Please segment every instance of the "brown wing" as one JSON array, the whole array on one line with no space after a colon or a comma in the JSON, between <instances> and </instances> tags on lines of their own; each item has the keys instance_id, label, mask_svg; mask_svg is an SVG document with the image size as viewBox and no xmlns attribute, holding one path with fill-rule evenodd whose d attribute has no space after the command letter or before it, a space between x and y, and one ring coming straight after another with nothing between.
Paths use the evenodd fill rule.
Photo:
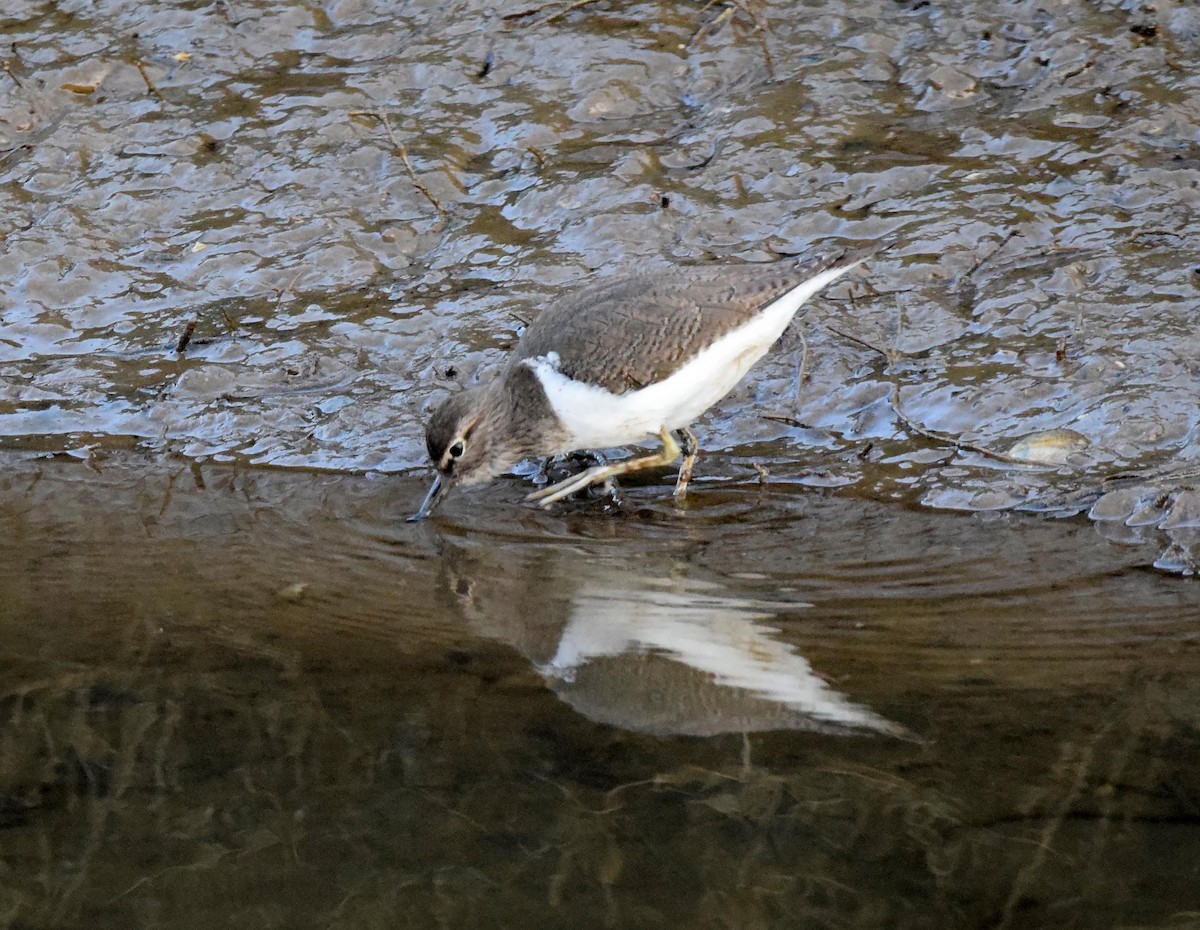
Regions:
<instances>
[{"instance_id":1,"label":"brown wing","mask_svg":"<svg viewBox=\"0 0 1200 930\"><path fill-rule=\"evenodd\" d=\"M749 321L763 307L812 276L836 263L840 255L800 263L786 262L685 267L624 276L589 286L544 310L529 327L515 348L509 365L557 351L562 373L574 379L594 384L619 394L665 379L695 355L738 326Z\"/></svg>"}]
</instances>

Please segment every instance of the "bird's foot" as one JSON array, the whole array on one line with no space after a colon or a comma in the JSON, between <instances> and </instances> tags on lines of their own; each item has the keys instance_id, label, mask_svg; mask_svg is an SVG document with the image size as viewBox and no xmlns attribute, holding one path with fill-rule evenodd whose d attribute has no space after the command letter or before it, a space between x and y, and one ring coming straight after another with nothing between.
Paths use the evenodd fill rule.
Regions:
<instances>
[{"instance_id":1,"label":"bird's foot","mask_svg":"<svg viewBox=\"0 0 1200 930\"><path fill-rule=\"evenodd\" d=\"M535 502L544 507L563 499L596 483L607 482L622 471L619 466L611 465L593 466L565 480L530 493L525 498L526 502Z\"/></svg>"},{"instance_id":2,"label":"bird's foot","mask_svg":"<svg viewBox=\"0 0 1200 930\"><path fill-rule=\"evenodd\" d=\"M678 474L676 485L673 493L677 501L681 501L685 498L688 485L692 477L694 467L698 452L698 442L691 430L685 427L676 431L674 435L678 438L683 458Z\"/></svg>"},{"instance_id":3,"label":"bird's foot","mask_svg":"<svg viewBox=\"0 0 1200 930\"><path fill-rule=\"evenodd\" d=\"M536 503L545 507L593 484L611 481L614 477L638 470L669 465L681 455L681 448L669 431L663 428L658 433L663 448L656 454L611 464L597 465L561 482L538 490L526 496L525 501Z\"/></svg>"}]
</instances>

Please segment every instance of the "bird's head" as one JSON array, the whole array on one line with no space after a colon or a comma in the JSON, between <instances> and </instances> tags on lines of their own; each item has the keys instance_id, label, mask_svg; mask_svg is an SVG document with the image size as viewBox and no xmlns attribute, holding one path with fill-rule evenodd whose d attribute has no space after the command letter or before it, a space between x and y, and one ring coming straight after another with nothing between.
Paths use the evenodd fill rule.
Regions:
<instances>
[{"instance_id":1,"label":"bird's head","mask_svg":"<svg viewBox=\"0 0 1200 930\"><path fill-rule=\"evenodd\" d=\"M484 483L525 457L510 440L505 425L504 409L494 385L466 389L446 399L433 412L426 429L426 445L430 459L437 470L434 483L417 512L409 518L410 522L420 520L432 512L453 486Z\"/></svg>"}]
</instances>

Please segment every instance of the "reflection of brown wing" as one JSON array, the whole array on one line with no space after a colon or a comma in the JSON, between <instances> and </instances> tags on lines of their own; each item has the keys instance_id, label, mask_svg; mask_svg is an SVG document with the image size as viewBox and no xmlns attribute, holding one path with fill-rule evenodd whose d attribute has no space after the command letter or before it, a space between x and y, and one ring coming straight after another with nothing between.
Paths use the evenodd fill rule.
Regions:
<instances>
[{"instance_id":1,"label":"reflection of brown wing","mask_svg":"<svg viewBox=\"0 0 1200 930\"><path fill-rule=\"evenodd\" d=\"M845 734L870 730L903 736L904 730L863 708L863 719L857 726L824 718L754 694L747 690L717 683L710 674L662 654L628 652L616 657L598 657L576 670L570 680L552 679L549 684L558 696L589 719L636 732L663 735L713 736L718 734L793 730Z\"/></svg>"},{"instance_id":2,"label":"reflection of brown wing","mask_svg":"<svg viewBox=\"0 0 1200 930\"><path fill-rule=\"evenodd\" d=\"M544 310L526 332L513 352L511 364L556 352L564 375L620 394L664 379L723 335L752 319L761 308L831 265L840 257L835 255L797 264L789 262L676 268L628 276L590 286Z\"/></svg>"}]
</instances>

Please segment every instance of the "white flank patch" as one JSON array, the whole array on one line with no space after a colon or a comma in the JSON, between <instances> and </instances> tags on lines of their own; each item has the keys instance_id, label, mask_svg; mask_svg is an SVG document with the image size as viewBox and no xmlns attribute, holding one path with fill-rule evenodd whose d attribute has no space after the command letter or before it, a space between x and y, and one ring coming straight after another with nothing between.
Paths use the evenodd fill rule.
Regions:
<instances>
[{"instance_id":1,"label":"white flank patch","mask_svg":"<svg viewBox=\"0 0 1200 930\"><path fill-rule=\"evenodd\" d=\"M537 374L553 409L571 438L561 451L622 446L657 434L661 428L672 430L688 426L729 392L780 337L798 310L808 298L862 263L865 259L847 265L828 269L803 282L767 306L748 323L722 337L666 379L618 396L598 386L572 380L558 371L559 359L556 352L524 362Z\"/></svg>"}]
</instances>

